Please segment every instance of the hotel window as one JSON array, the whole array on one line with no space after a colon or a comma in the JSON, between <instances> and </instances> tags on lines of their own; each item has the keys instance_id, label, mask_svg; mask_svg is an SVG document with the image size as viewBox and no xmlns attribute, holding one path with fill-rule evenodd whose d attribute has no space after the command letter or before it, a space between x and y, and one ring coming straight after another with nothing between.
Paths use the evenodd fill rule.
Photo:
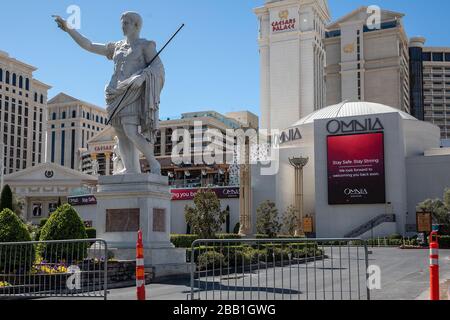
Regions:
<instances>
[{"instance_id":1,"label":"hotel window","mask_svg":"<svg viewBox=\"0 0 450 320\"><path fill-rule=\"evenodd\" d=\"M30 89L30 82L28 78L26 78L25 83L25 88L28 92Z\"/></svg>"},{"instance_id":2,"label":"hotel window","mask_svg":"<svg viewBox=\"0 0 450 320\"><path fill-rule=\"evenodd\" d=\"M431 61L431 53L427 52L424 52L423 55L423 61Z\"/></svg>"},{"instance_id":3,"label":"hotel window","mask_svg":"<svg viewBox=\"0 0 450 320\"><path fill-rule=\"evenodd\" d=\"M17 85L17 76L14 72L12 78L12 85L15 86Z\"/></svg>"},{"instance_id":4,"label":"hotel window","mask_svg":"<svg viewBox=\"0 0 450 320\"><path fill-rule=\"evenodd\" d=\"M3 82L3 69L0 68L0 82Z\"/></svg>"},{"instance_id":5,"label":"hotel window","mask_svg":"<svg viewBox=\"0 0 450 320\"><path fill-rule=\"evenodd\" d=\"M40 203L34 203L32 209L33 218L34 217L41 217L42 215L42 204Z\"/></svg>"},{"instance_id":6,"label":"hotel window","mask_svg":"<svg viewBox=\"0 0 450 320\"><path fill-rule=\"evenodd\" d=\"M23 78L21 75L19 78L19 88L22 89L23 87Z\"/></svg>"},{"instance_id":7,"label":"hotel window","mask_svg":"<svg viewBox=\"0 0 450 320\"><path fill-rule=\"evenodd\" d=\"M42 94L40 96L40 104L43 104L44 102L44 98Z\"/></svg>"},{"instance_id":8,"label":"hotel window","mask_svg":"<svg viewBox=\"0 0 450 320\"><path fill-rule=\"evenodd\" d=\"M55 161L55 148L56 138L56 134L54 130L52 133L51 155L51 162L54 163Z\"/></svg>"},{"instance_id":9,"label":"hotel window","mask_svg":"<svg viewBox=\"0 0 450 320\"><path fill-rule=\"evenodd\" d=\"M5 80L6 84L10 84L10 72L8 71L6 71L5 79L6 78Z\"/></svg>"},{"instance_id":10,"label":"hotel window","mask_svg":"<svg viewBox=\"0 0 450 320\"><path fill-rule=\"evenodd\" d=\"M63 130L61 134L61 162L61 166L64 166L65 160L65 130Z\"/></svg>"},{"instance_id":11,"label":"hotel window","mask_svg":"<svg viewBox=\"0 0 450 320\"><path fill-rule=\"evenodd\" d=\"M73 129L71 133L71 166L72 169L75 169L75 137L76 131Z\"/></svg>"},{"instance_id":12,"label":"hotel window","mask_svg":"<svg viewBox=\"0 0 450 320\"><path fill-rule=\"evenodd\" d=\"M433 61L442 62L444 58L443 55L444 57L443 53L433 53Z\"/></svg>"},{"instance_id":13,"label":"hotel window","mask_svg":"<svg viewBox=\"0 0 450 320\"><path fill-rule=\"evenodd\" d=\"M85 140L85 130L82 130L82 148L84 148Z\"/></svg>"},{"instance_id":14,"label":"hotel window","mask_svg":"<svg viewBox=\"0 0 450 320\"><path fill-rule=\"evenodd\" d=\"M72 113L72 118L76 118L76 110L73 110Z\"/></svg>"}]
</instances>

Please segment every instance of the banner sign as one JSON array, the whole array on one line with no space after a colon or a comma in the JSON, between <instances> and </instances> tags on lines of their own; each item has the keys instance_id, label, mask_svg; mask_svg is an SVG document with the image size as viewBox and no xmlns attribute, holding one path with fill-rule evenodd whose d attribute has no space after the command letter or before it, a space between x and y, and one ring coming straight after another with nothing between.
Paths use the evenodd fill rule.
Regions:
<instances>
[{"instance_id":1,"label":"banner sign","mask_svg":"<svg viewBox=\"0 0 450 320\"><path fill-rule=\"evenodd\" d=\"M312 233L314 232L314 228L313 219L312 217L304 217L303 220L303 232L306 233Z\"/></svg>"},{"instance_id":2,"label":"banner sign","mask_svg":"<svg viewBox=\"0 0 450 320\"><path fill-rule=\"evenodd\" d=\"M416 214L417 222L417 232L420 233L424 232L428 233L432 231L432 214L427 212L421 212Z\"/></svg>"},{"instance_id":3,"label":"banner sign","mask_svg":"<svg viewBox=\"0 0 450 320\"><path fill-rule=\"evenodd\" d=\"M196 194L201 190L206 190L208 189L198 189L171 189L172 197L172 201L186 201L193 200ZM212 191L216 193L217 197L220 199L234 199L239 198L240 194L240 187L224 187L222 188L211 188Z\"/></svg>"},{"instance_id":4,"label":"banner sign","mask_svg":"<svg viewBox=\"0 0 450 320\"><path fill-rule=\"evenodd\" d=\"M361 134L334 136L328 136L327 140L328 158L328 201L330 205L353 204L386 204L385 168L384 147L384 133L369 133L367 134Z\"/></svg>"},{"instance_id":5,"label":"banner sign","mask_svg":"<svg viewBox=\"0 0 450 320\"><path fill-rule=\"evenodd\" d=\"M97 203L96 197L92 195L87 195L89 196L85 196L69 197L68 199L68 203L73 206L96 205Z\"/></svg>"}]
</instances>

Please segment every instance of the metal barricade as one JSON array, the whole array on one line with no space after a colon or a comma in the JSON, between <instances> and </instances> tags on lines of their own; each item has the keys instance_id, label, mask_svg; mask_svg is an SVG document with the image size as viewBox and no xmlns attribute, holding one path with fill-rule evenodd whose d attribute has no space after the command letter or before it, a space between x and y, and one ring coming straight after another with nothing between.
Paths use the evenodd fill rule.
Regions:
<instances>
[{"instance_id":1,"label":"metal barricade","mask_svg":"<svg viewBox=\"0 0 450 320\"><path fill-rule=\"evenodd\" d=\"M191 272L191 290L190 299L195 300L331 300L370 300L370 291L367 285L368 275L368 250L366 242L360 239L297 239L247 239L225 240L198 240L193 243L190 254Z\"/></svg>"},{"instance_id":2,"label":"metal barricade","mask_svg":"<svg viewBox=\"0 0 450 320\"><path fill-rule=\"evenodd\" d=\"M107 273L108 251L106 241L98 239L88 239L86 240L72 240L50 241L6 243L0 243L0 299L33 298L102 298L107 299Z\"/></svg>"}]
</instances>

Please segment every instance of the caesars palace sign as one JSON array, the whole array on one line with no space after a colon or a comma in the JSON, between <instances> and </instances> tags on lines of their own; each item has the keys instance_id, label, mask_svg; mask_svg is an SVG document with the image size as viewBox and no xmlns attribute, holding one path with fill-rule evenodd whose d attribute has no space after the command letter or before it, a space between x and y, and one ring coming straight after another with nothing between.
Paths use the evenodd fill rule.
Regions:
<instances>
[{"instance_id":1,"label":"caesars palace sign","mask_svg":"<svg viewBox=\"0 0 450 320\"><path fill-rule=\"evenodd\" d=\"M271 22L271 27L272 33L275 33L287 31L293 31L297 29L297 20L295 15L298 15L298 9L292 8L280 11L277 16L272 17Z\"/></svg>"}]
</instances>

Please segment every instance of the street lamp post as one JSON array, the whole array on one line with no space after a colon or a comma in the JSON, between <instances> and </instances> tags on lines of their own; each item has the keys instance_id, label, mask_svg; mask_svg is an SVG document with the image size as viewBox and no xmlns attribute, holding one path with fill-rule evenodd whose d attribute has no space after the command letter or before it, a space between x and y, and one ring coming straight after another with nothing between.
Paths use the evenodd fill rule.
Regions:
<instances>
[{"instance_id":1,"label":"street lamp post","mask_svg":"<svg viewBox=\"0 0 450 320\"><path fill-rule=\"evenodd\" d=\"M289 159L290 164L294 167L295 171L295 199L294 204L296 209L298 213L298 219L297 226L295 232L295 236L300 236L304 234L303 231L303 169L307 164L310 158L304 157L294 157Z\"/></svg>"}]
</instances>

